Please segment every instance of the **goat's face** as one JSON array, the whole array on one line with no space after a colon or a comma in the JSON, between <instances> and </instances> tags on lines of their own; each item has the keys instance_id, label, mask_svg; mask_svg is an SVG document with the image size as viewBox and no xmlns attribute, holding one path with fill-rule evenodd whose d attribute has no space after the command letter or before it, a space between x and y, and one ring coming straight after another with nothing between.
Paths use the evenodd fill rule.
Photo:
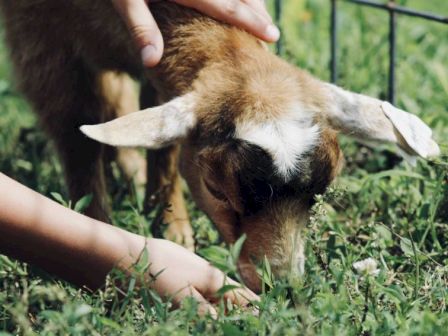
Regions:
<instances>
[{"instance_id":1,"label":"goat's face","mask_svg":"<svg viewBox=\"0 0 448 336\"><path fill-rule=\"evenodd\" d=\"M197 120L195 127L183 143L180 164L181 172L188 184L195 202L212 220L227 242L234 242L244 233L247 238L242 250L239 263L241 274L250 288L260 288L254 265L266 257L276 274L303 272L304 257L300 230L305 226L315 194L323 192L339 170L342 158L334 131L328 128L311 104L307 103L297 88L299 84L294 68L282 64L277 67L283 70L276 72L253 66L249 76L226 72L231 80L215 81L223 71L218 70L215 75L211 69L195 86L195 92L201 97L195 108Z\"/></svg>"},{"instance_id":2,"label":"goat's face","mask_svg":"<svg viewBox=\"0 0 448 336\"><path fill-rule=\"evenodd\" d=\"M315 139L316 143L301 154L293 158L284 158L292 161L287 171L283 170L282 162L277 162L269 149L243 139L233 138L206 145L200 143L184 145L181 161L181 171L188 183L194 199L200 208L211 218L226 241L233 242L244 233L247 237L240 258L239 264L241 273L246 283L253 289L259 289L259 281L256 275L254 264L266 257L277 275L303 272L304 256L300 231L309 217L309 210L313 202L315 194L323 192L339 170L342 156L334 132L327 129L321 129ZM272 134L271 142L275 142L277 134ZM295 145L286 143L287 147Z\"/></svg>"}]
</instances>

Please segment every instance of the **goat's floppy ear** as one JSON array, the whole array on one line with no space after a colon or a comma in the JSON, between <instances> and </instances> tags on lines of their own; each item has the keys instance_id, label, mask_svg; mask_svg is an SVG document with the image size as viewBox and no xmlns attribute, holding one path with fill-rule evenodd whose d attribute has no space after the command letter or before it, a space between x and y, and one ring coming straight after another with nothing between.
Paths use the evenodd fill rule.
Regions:
<instances>
[{"instance_id":1,"label":"goat's floppy ear","mask_svg":"<svg viewBox=\"0 0 448 336\"><path fill-rule=\"evenodd\" d=\"M184 138L188 133L196 124L196 117L194 112L195 104L195 99L194 94L190 93L184 96L176 98L160 106L150 108L130 114L102 124L81 126L80 130L89 137L102 143L114 146L135 147L142 147L155 149L167 146L179 139Z\"/></svg>"},{"instance_id":2,"label":"goat's floppy ear","mask_svg":"<svg viewBox=\"0 0 448 336\"><path fill-rule=\"evenodd\" d=\"M325 84L326 99L330 101L324 113L327 120L334 128L341 130L345 134L354 136L361 140L374 140L387 141L395 143L405 152L412 156L419 156L426 158L437 156L441 153L437 144L432 138L432 130L418 117L395 107L388 103L366 96L350 92L329 84Z\"/></svg>"}]
</instances>

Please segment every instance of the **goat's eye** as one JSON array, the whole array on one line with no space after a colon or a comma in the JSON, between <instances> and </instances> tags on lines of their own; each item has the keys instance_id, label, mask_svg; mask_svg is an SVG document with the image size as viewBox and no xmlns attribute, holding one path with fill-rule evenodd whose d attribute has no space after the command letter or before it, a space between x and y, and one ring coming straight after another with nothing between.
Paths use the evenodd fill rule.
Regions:
<instances>
[{"instance_id":1,"label":"goat's eye","mask_svg":"<svg viewBox=\"0 0 448 336\"><path fill-rule=\"evenodd\" d=\"M223 192L219 191L215 188L211 187L210 184L205 181L205 185L208 190L212 195L214 197L219 200L223 202L227 202L228 201L227 198Z\"/></svg>"}]
</instances>

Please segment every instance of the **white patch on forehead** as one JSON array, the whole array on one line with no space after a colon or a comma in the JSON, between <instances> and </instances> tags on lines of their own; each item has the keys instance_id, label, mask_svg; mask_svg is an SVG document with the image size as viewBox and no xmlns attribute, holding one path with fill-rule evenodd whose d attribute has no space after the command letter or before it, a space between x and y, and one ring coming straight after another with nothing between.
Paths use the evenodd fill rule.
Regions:
<instances>
[{"instance_id":1,"label":"white patch on forehead","mask_svg":"<svg viewBox=\"0 0 448 336\"><path fill-rule=\"evenodd\" d=\"M236 129L236 137L259 146L268 152L271 156L277 169L278 173L288 181L292 175L300 169L300 159L317 144L319 133L319 125L313 125L313 116L312 112L305 111L302 107L296 105L279 118L275 118L260 122L253 121L237 122Z\"/></svg>"}]
</instances>

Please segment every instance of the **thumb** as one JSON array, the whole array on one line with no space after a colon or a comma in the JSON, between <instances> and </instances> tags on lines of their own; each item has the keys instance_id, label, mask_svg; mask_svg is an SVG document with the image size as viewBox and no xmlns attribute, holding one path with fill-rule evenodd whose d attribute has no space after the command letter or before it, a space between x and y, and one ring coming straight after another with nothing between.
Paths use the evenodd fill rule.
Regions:
<instances>
[{"instance_id":1,"label":"thumb","mask_svg":"<svg viewBox=\"0 0 448 336\"><path fill-rule=\"evenodd\" d=\"M152 67L158 64L162 56L164 47L162 35L147 5L144 0L113 0L114 5L120 15L125 22L128 28L135 45L140 49L143 64L147 67Z\"/></svg>"}]
</instances>

